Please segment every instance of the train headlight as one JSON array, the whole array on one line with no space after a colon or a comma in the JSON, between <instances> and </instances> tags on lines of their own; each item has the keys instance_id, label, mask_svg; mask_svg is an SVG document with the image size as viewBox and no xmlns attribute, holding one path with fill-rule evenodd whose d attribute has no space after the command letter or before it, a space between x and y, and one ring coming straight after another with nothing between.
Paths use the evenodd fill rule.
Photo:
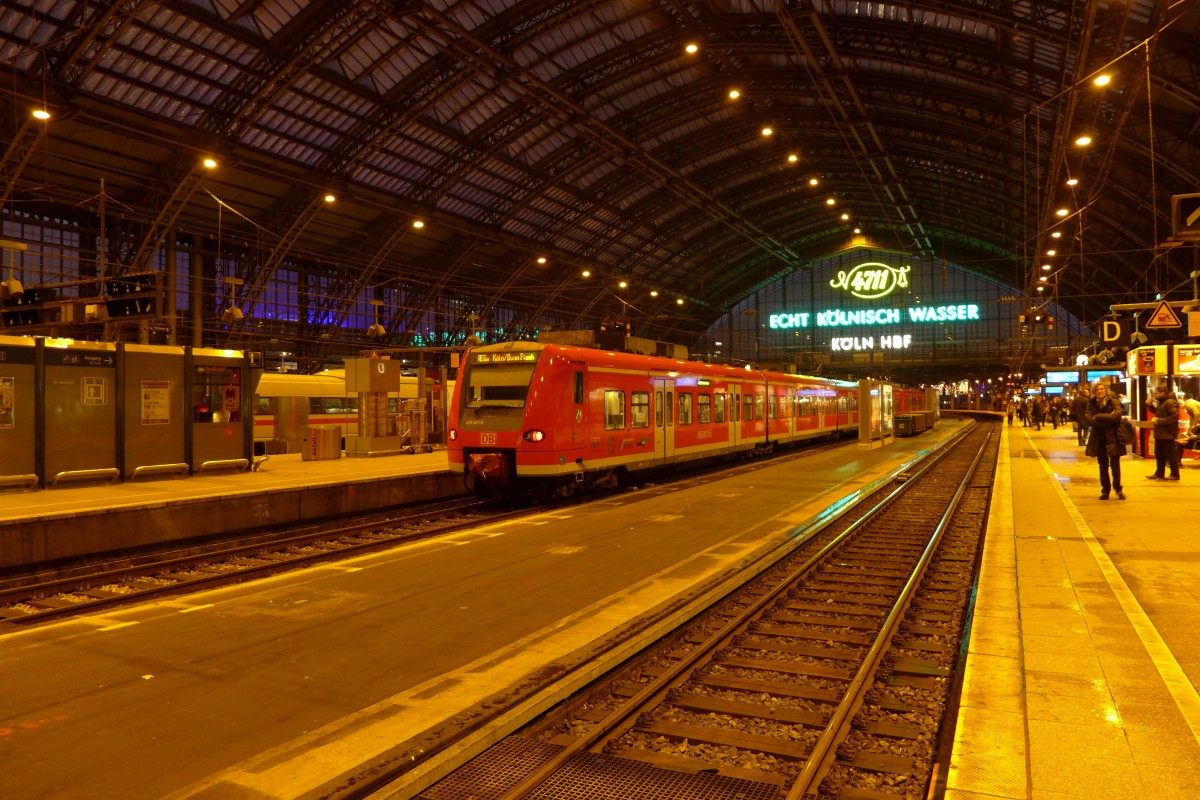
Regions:
<instances>
[{"instance_id":1,"label":"train headlight","mask_svg":"<svg viewBox=\"0 0 1200 800\"><path fill-rule=\"evenodd\" d=\"M535 443L544 441L546 437L545 432L539 429L532 429L525 432L523 438L528 442Z\"/></svg>"},{"instance_id":2,"label":"train headlight","mask_svg":"<svg viewBox=\"0 0 1200 800\"><path fill-rule=\"evenodd\" d=\"M456 441L458 437L458 433L456 428L449 428L449 441Z\"/></svg>"}]
</instances>

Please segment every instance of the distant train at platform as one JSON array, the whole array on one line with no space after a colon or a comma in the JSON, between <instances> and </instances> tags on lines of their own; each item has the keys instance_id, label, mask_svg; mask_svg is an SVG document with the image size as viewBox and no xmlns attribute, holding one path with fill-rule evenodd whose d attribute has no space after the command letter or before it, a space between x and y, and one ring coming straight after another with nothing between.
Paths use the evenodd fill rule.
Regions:
<instances>
[{"instance_id":1,"label":"distant train at platform","mask_svg":"<svg viewBox=\"0 0 1200 800\"><path fill-rule=\"evenodd\" d=\"M697 460L766 452L802 441L858 434L858 389L855 383L675 359L545 343L511 342L470 349L460 369L449 413L448 456L451 470L461 470L469 488L484 494L526 484L542 495L568 496L580 490L616 485L641 472Z\"/></svg>"},{"instance_id":2,"label":"distant train at platform","mask_svg":"<svg viewBox=\"0 0 1200 800\"><path fill-rule=\"evenodd\" d=\"M359 396L346 390L345 369L333 369L310 375L264 372L258 380L254 397L254 419L255 441L260 443L283 436L280 429L301 426L342 426L343 435L357 435L359 419ZM388 414L397 415L402 411L402 400L417 398L417 379L414 375L400 376L398 391L388 392ZM440 390L440 385L434 379L426 379L426 393ZM434 411L430 426L440 430L441 409ZM452 390L453 380L447 389Z\"/></svg>"}]
</instances>

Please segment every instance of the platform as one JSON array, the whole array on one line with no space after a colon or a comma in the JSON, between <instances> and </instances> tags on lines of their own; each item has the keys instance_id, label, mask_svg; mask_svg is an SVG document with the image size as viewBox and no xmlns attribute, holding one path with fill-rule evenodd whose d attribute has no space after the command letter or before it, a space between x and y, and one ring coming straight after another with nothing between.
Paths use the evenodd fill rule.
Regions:
<instances>
[{"instance_id":1,"label":"platform","mask_svg":"<svg viewBox=\"0 0 1200 800\"><path fill-rule=\"evenodd\" d=\"M1185 461L1181 482L1146 480L1155 464L1137 457L1121 458L1125 500L1099 501L1098 467L1083 454L1070 427L1023 428L1018 424L1005 430L976 606L952 764L947 775L946 800L1067 800L1194 799L1200 782L1200 635L1200 464Z\"/></svg>"},{"instance_id":2,"label":"platform","mask_svg":"<svg viewBox=\"0 0 1200 800\"><path fill-rule=\"evenodd\" d=\"M0 570L19 570L30 564L48 565L79 558L157 545L163 542L182 542L264 526L299 523L352 514L369 513L407 503L464 493L461 477L449 471L444 449L427 454L406 454L367 459L349 458L304 461L300 454L272 455L254 471L205 472L187 478L157 477L111 484L72 485L42 490L0 490Z\"/></svg>"}]
</instances>

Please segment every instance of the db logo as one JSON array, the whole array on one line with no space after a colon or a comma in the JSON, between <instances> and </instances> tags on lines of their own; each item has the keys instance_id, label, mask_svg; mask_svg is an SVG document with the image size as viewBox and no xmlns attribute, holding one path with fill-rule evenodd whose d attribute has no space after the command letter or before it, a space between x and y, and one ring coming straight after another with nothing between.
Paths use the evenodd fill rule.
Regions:
<instances>
[{"instance_id":1,"label":"db logo","mask_svg":"<svg viewBox=\"0 0 1200 800\"><path fill-rule=\"evenodd\" d=\"M480 434L480 443L486 445L492 445L496 444L496 434L493 432L485 432Z\"/></svg>"}]
</instances>

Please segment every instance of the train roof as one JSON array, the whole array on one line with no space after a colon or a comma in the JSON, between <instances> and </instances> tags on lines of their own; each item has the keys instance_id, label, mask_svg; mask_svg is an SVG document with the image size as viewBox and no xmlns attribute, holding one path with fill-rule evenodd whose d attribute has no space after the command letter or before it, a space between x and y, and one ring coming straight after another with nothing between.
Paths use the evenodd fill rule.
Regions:
<instances>
[{"instance_id":1,"label":"train roof","mask_svg":"<svg viewBox=\"0 0 1200 800\"><path fill-rule=\"evenodd\" d=\"M570 359L582 361L591 365L600 365L618 368L643 368L665 372L684 370L722 376L726 378L743 378L747 374L768 378L772 376L786 376L795 379L846 388L857 387L858 383L822 377L745 368L653 355L647 355L571 345L525 341L512 341L471 348L470 353L521 353L550 351Z\"/></svg>"}]
</instances>

